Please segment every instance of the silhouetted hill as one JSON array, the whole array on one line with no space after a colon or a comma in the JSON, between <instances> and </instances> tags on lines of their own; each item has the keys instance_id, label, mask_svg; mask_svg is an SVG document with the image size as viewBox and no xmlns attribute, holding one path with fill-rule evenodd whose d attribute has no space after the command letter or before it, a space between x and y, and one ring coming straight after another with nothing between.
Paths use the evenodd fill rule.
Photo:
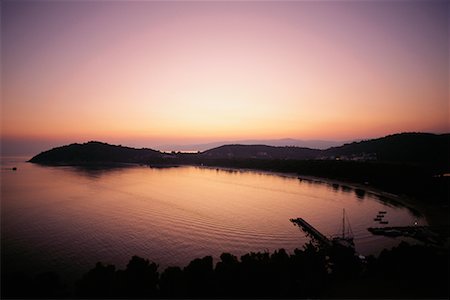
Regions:
<instances>
[{"instance_id":1,"label":"silhouetted hill","mask_svg":"<svg viewBox=\"0 0 450 300\"><path fill-rule=\"evenodd\" d=\"M41 153L30 160L30 162L60 164L69 163L74 164L81 163L133 163L188 164L200 164L207 161L216 160L244 160L248 159L257 160L335 160L372 161L419 164L438 167L443 170L450 170L449 156L450 150L450 134L406 133L401 133L380 138L347 144L339 147L334 147L323 150L290 146L281 147L262 145L225 145L199 153L186 154L176 153L168 154L145 148L141 149L119 146L98 142L90 142L82 144L73 144L52 149Z\"/></svg>"},{"instance_id":2,"label":"silhouetted hill","mask_svg":"<svg viewBox=\"0 0 450 300\"><path fill-rule=\"evenodd\" d=\"M204 158L225 159L284 159L303 160L307 159L334 160L374 161L427 164L449 166L450 140L450 134L443 134L439 135L424 133L401 133L380 138L346 144L338 147L334 147L324 150L296 147L278 147L262 145L226 145L205 151L201 154Z\"/></svg>"},{"instance_id":3,"label":"silhouetted hill","mask_svg":"<svg viewBox=\"0 0 450 300\"><path fill-rule=\"evenodd\" d=\"M360 158L366 157L375 159L379 161L409 162L418 163L423 163L444 164L449 167L450 145L450 134L443 134L439 135L426 133L401 133L375 139L351 143L338 147L332 147L322 152L323 158L330 158L335 157L350 159L359 157Z\"/></svg>"},{"instance_id":4,"label":"silhouetted hill","mask_svg":"<svg viewBox=\"0 0 450 300\"><path fill-rule=\"evenodd\" d=\"M108 144L96 141L93 141L77 145L77 143L55 148L41 153L33 157L29 162L38 163L61 164L68 163L72 164L97 163L143 163L153 159L157 159L161 158L163 154L161 152L146 148L138 149Z\"/></svg>"},{"instance_id":5,"label":"silhouetted hill","mask_svg":"<svg viewBox=\"0 0 450 300\"><path fill-rule=\"evenodd\" d=\"M205 151L201 155L207 158L223 159L224 158L243 159L247 158L268 159L294 159L298 160L309 159L313 159L320 155L321 150L315 149L295 147L278 147L262 145L225 145L223 146Z\"/></svg>"}]
</instances>

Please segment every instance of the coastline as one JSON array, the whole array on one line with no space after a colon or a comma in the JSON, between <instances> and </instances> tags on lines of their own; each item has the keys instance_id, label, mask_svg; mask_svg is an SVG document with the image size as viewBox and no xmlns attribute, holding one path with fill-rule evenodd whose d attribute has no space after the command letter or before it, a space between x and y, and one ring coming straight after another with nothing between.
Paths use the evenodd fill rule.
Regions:
<instances>
[{"instance_id":1,"label":"coastline","mask_svg":"<svg viewBox=\"0 0 450 300\"><path fill-rule=\"evenodd\" d=\"M392 202L402 206L424 217L428 225L431 226L440 225L449 226L448 209L443 209L435 205L427 205L422 202L404 195L399 195L387 192L372 186L370 184L364 185L359 183L330 178L299 174L290 172L280 172L254 169L227 167L213 166L185 165L179 165L182 166L190 166L208 169L218 169L226 171L231 171L254 172L264 174L316 182L332 185L336 184L340 186L348 187L354 190L358 189L363 190L368 194L377 196L382 202L384 198L387 202Z\"/></svg>"},{"instance_id":2,"label":"coastline","mask_svg":"<svg viewBox=\"0 0 450 300\"><path fill-rule=\"evenodd\" d=\"M39 163L38 164L55 167L62 166L93 168L114 168L138 166L144 166L154 168L177 167L189 166L194 167L208 169L218 169L226 171L253 172L264 174L322 183L322 184L337 185L355 190L362 190L368 194L378 197L382 201L389 202L400 205L425 218L428 225L433 226L449 226L450 222L448 215L448 203L446 206L427 204L423 201L418 200L404 195L399 195L387 192L379 188L366 184L332 178L322 177L315 176L292 172L272 171L254 168L248 168L228 167L207 165L191 164L180 164L174 163L170 164L148 163L80 163L66 163L51 164ZM29 164L34 162L27 161Z\"/></svg>"}]
</instances>

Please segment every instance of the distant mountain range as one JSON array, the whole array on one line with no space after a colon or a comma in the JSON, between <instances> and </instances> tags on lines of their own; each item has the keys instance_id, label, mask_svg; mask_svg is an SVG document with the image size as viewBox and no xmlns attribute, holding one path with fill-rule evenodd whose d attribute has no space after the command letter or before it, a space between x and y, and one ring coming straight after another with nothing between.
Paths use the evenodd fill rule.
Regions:
<instances>
[{"instance_id":1,"label":"distant mountain range","mask_svg":"<svg viewBox=\"0 0 450 300\"><path fill-rule=\"evenodd\" d=\"M203 151L215 148L226 145L263 145L280 147L281 146L289 146L306 148L319 149L326 149L332 147L338 146L346 143L342 141L311 140L302 140L296 139L286 138L284 139L256 140L246 140L224 141L208 143L199 144L177 145L161 145L156 148L162 151L191 151L195 152L199 151Z\"/></svg>"},{"instance_id":2,"label":"distant mountain range","mask_svg":"<svg viewBox=\"0 0 450 300\"><path fill-rule=\"evenodd\" d=\"M201 152L188 154L184 153L166 153L146 148L138 149L127 147L111 145L99 142L90 142L82 144L73 144L52 149L41 153L33 157L29 162L59 164L108 163L175 163L179 164L190 163L201 163L206 160L243 160L247 159L276 160L341 160L364 161L377 161L442 165L449 166L450 140L450 134L408 133L401 133L380 138L350 143L335 147L330 147L324 150L292 146L244 145L240 144L224 145ZM276 140L281 143L287 140Z\"/></svg>"}]
</instances>

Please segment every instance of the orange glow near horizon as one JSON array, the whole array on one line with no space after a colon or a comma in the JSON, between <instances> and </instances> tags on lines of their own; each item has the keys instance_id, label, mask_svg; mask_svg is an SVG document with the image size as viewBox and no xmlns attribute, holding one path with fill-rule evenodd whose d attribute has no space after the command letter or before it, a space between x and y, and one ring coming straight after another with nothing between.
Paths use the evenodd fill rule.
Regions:
<instances>
[{"instance_id":1,"label":"orange glow near horizon","mask_svg":"<svg viewBox=\"0 0 450 300\"><path fill-rule=\"evenodd\" d=\"M374 137L406 131L449 132L448 81L448 17L445 3L415 3L249 2L18 2L2 2L2 137L89 140L152 140L177 142L248 139L285 138L347 140L353 138Z\"/></svg>"}]
</instances>

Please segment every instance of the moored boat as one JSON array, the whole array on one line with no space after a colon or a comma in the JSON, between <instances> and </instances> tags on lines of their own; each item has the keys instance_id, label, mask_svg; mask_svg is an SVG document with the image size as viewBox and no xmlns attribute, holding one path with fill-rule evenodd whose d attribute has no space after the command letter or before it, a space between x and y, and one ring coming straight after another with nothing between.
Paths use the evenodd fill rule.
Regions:
<instances>
[{"instance_id":1,"label":"moored boat","mask_svg":"<svg viewBox=\"0 0 450 300\"><path fill-rule=\"evenodd\" d=\"M351 229L349 221L345 213L345 209L343 209L342 228L342 235L336 236L332 238L332 241L334 245L336 245L353 248L354 246L354 240L353 233ZM347 222L347 228L346 225L346 220Z\"/></svg>"}]
</instances>

